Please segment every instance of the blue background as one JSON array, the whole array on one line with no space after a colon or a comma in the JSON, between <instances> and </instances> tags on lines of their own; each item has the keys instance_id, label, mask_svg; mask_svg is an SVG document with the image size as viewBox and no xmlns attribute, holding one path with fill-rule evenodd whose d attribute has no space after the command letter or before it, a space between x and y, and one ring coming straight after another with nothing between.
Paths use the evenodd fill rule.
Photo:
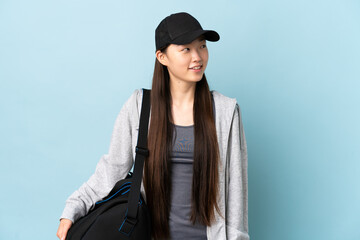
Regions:
<instances>
[{"instance_id":1,"label":"blue background","mask_svg":"<svg viewBox=\"0 0 360 240\"><path fill-rule=\"evenodd\" d=\"M1 161L0 176L0 239L56 239L58 221L67 197L91 175L102 154L107 153L114 121L123 104L136 88L150 88L155 57L154 30L163 18L173 12L187 11L198 19L204 28L217 30L221 37L220 42L208 44L210 57L206 73L211 88L238 100L242 112L249 153L249 226L251 240L360 240L360 190L360 127L359 98L360 83L360 1L351 0L319 0L287 1L282 0L226 1L98 1L0 0L0 157Z\"/></svg>"}]
</instances>

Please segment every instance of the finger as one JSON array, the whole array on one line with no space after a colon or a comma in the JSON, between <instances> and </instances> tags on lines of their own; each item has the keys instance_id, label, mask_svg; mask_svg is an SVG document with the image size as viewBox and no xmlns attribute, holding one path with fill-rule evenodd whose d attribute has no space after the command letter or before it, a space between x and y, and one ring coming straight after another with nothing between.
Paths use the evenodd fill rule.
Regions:
<instances>
[{"instance_id":1,"label":"finger","mask_svg":"<svg viewBox=\"0 0 360 240\"><path fill-rule=\"evenodd\" d=\"M61 226L58 231L57 233L57 237L61 240L65 240L66 236L66 226L64 230L64 226Z\"/></svg>"},{"instance_id":2,"label":"finger","mask_svg":"<svg viewBox=\"0 0 360 240\"><path fill-rule=\"evenodd\" d=\"M63 236L62 232L62 229L60 225L56 235L60 240L62 239L62 234Z\"/></svg>"},{"instance_id":3,"label":"finger","mask_svg":"<svg viewBox=\"0 0 360 240\"><path fill-rule=\"evenodd\" d=\"M63 234L63 238L60 240L65 240L67 235L68 229L64 231Z\"/></svg>"},{"instance_id":4,"label":"finger","mask_svg":"<svg viewBox=\"0 0 360 240\"><path fill-rule=\"evenodd\" d=\"M64 227L66 228L64 230L63 228L62 236L61 240L65 240L67 235L68 229L69 231L70 226L69 225Z\"/></svg>"}]
</instances>

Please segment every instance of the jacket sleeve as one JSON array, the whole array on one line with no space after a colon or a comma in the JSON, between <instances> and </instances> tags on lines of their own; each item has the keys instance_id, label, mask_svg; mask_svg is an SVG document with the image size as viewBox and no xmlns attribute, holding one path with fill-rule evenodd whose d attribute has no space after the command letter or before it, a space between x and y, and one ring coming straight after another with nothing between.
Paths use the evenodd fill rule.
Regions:
<instances>
[{"instance_id":1,"label":"jacket sleeve","mask_svg":"<svg viewBox=\"0 0 360 240\"><path fill-rule=\"evenodd\" d=\"M228 160L227 169L228 173L227 184L226 215L226 223L227 239L232 240L249 240L248 227L248 194L247 157L247 146L240 111L239 105L236 103L230 131L227 156Z\"/></svg>"},{"instance_id":2,"label":"jacket sleeve","mask_svg":"<svg viewBox=\"0 0 360 240\"><path fill-rule=\"evenodd\" d=\"M65 207L60 218L66 218L74 222L81 217L87 214L94 206L96 202L107 196L117 181L125 177L133 165L132 142L132 123L131 119L135 117L132 111L136 111L136 96L139 90L136 90L125 103L117 116L112 133L110 145L108 153L103 155L100 159L93 174L86 182L82 184L80 188L71 194L66 201Z\"/></svg>"}]
</instances>

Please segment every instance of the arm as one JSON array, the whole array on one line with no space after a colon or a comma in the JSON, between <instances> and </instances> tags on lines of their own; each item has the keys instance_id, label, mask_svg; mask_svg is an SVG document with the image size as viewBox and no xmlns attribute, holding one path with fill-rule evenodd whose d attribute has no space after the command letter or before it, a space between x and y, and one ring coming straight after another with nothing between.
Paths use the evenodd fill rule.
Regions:
<instances>
[{"instance_id":1,"label":"arm","mask_svg":"<svg viewBox=\"0 0 360 240\"><path fill-rule=\"evenodd\" d=\"M236 104L230 131L227 156L228 160L227 168L228 174L227 182L226 215L226 226L227 236L229 240L249 240L248 229L248 187L247 164L247 146L243 127L241 117L239 105Z\"/></svg>"},{"instance_id":2,"label":"arm","mask_svg":"<svg viewBox=\"0 0 360 240\"><path fill-rule=\"evenodd\" d=\"M136 90L127 101L122 108L116 119L112 134L110 146L108 154L103 155L97 165L94 173L80 188L70 195L66 202L65 208L60 218L65 218L74 222L81 217L85 215L93 208L95 203L100 200L108 194L118 180L125 177L128 172L131 168L133 163L132 144L132 124L131 126L132 111L136 111L136 97L138 93L138 90Z\"/></svg>"}]
</instances>

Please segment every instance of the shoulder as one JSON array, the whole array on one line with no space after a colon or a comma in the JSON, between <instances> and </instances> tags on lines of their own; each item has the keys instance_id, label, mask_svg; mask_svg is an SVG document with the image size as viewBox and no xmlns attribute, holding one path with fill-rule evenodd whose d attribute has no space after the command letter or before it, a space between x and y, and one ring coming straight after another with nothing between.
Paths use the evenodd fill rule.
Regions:
<instances>
[{"instance_id":1,"label":"shoulder","mask_svg":"<svg viewBox=\"0 0 360 240\"><path fill-rule=\"evenodd\" d=\"M213 96L215 105L216 113L220 116L227 118L227 120L231 120L233 117L235 113L239 111L239 105L236 98L230 97L223 94L215 90L211 90L211 92Z\"/></svg>"},{"instance_id":2,"label":"shoulder","mask_svg":"<svg viewBox=\"0 0 360 240\"><path fill-rule=\"evenodd\" d=\"M219 103L220 104L224 104L224 105L228 104L229 105L234 104L235 101L236 103L236 98L232 98L223 94L216 90L211 90L212 95L213 93L214 101L215 101Z\"/></svg>"},{"instance_id":3,"label":"shoulder","mask_svg":"<svg viewBox=\"0 0 360 240\"><path fill-rule=\"evenodd\" d=\"M125 102L122 108L122 111L124 111L132 115L137 115L137 113L140 114L141 103L142 99L142 94L143 90L139 88L140 89L135 89L130 95Z\"/></svg>"},{"instance_id":4,"label":"shoulder","mask_svg":"<svg viewBox=\"0 0 360 240\"><path fill-rule=\"evenodd\" d=\"M117 116L116 121L117 124L122 124L125 122L135 126L139 119L141 109L142 89L136 89L130 94L129 94L126 100L123 104L120 111Z\"/></svg>"},{"instance_id":5,"label":"shoulder","mask_svg":"<svg viewBox=\"0 0 360 240\"><path fill-rule=\"evenodd\" d=\"M221 117L222 119L220 120L229 120L231 121L234 115L235 114L239 114L240 110L240 108L236 98L230 97L223 94L216 90L211 90L214 100L216 115ZM132 115L140 116L142 100L143 93L143 89L142 88L138 88L133 91L131 95L128 99L125 104L125 107L130 111Z\"/></svg>"},{"instance_id":6,"label":"shoulder","mask_svg":"<svg viewBox=\"0 0 360 240\"><path fill-rule=\"evenodd\" d=\"M137 105L142 98L142 89L135 89L132 93L128 98L124 105L127 107L134 107L132 106Z\"/></svg>"},{"instance_id":7,"label":"shoulder","mask_svg":"<svg viewBox=\"0 0 360 240\"><path fill-rule=\"evenodd\" d=\"M232 98L225 95L215 90L211 90L212 96L213 94L215 104L219 106L221 108L234 108L238 104L236 98ZM129 105L134 104L141 106L142 99L143 93L143 89L141 88L137 89L135 89L127 101Z\"/></svg>"}]
</instances>

